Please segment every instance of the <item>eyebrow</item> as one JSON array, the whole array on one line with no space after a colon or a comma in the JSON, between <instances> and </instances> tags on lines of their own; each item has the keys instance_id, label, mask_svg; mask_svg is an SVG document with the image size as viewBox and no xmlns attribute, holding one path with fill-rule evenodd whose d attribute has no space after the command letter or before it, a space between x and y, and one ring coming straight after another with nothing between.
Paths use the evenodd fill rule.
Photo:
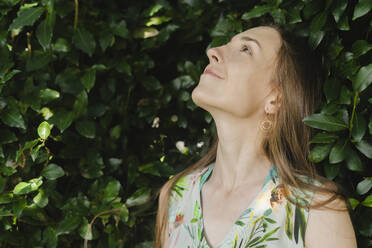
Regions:
<instances>
[{"instance_id":1,"label":"eyebrow","mask_svg":"<svg viewBox=\"0 0 372 248\"><path fill-rule=\"evenodd\" d=\"M255 42L262 50L262 48L259 42L255 39L251 37L247 36L244 36L240 37L240 40L243 41L252 41Z\"/></svg>"}]
</instances>

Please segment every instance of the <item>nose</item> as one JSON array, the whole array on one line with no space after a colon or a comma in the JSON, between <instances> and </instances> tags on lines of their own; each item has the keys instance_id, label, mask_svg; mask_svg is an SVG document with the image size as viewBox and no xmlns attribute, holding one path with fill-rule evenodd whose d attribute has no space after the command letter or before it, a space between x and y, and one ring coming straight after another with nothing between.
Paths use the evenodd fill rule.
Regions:
<instances>
[{"instance_id":1,"label":"nose","mask_svg":"<svg viewBox=\"0 0 372 248\"><path fill-rule=\"evenodd\" d=\"M214 47L215 48L211 48L207 50L207 55L210 61L210 63L221 63L222 61L222 56L220 54L220 50L219 52L218 48Z\"/></svg>"}]
</instances>

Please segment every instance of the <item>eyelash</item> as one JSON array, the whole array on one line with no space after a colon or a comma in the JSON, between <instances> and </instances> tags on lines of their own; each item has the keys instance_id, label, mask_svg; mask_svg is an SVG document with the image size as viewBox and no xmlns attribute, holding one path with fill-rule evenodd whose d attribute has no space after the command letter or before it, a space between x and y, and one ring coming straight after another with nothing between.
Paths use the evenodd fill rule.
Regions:
<instances>
[{"instance_id":1,"label":"eyelash","mask_svg":"<svg viewBox=\"0 0 372 248\"><path fill-rule=\"evenodd\" d=\"M247 46L244 45L240 51L245 51L245 49L248 50L249 55L252 55L252 53L251 49Z\"/></svg>"}]
</instances>

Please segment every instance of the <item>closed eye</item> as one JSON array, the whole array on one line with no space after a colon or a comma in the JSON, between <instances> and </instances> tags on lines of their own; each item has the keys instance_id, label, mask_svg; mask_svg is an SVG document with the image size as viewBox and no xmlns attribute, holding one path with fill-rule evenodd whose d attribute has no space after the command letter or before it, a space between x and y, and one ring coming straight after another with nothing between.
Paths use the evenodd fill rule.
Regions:
<instances>
[{"instance_id":1,"label":"closed eye","mask_svg":"<svg viewBox=\"0 0 372 248\"><path fill-rule=\"evenodd\" d=\"M245 45L244 45L240 51L244 52L248 52L249 55L252 55L252 51L251 51L250 47L249 47Z\"/></svg>"}]
</instances>

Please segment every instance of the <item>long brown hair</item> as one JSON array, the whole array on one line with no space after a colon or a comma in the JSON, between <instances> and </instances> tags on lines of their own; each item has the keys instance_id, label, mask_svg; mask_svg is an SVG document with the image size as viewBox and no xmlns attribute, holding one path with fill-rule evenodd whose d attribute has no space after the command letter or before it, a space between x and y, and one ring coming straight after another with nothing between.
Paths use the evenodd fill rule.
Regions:
<instances>
[{"instance_id":1,"label":"long brown hair","mask_svg":"<svg viewBox=\"0 0 372 248\"><path fill-rule=\"evenodd\" d=\"M293 43L293 36L277 25L267 24L278 31L282 38L282 43L278 52L274 77L272 81L274 87L280 90L281 96L280 110L273 117L273 126L269 135L265 136L262 143L262 148L265 154L275 165L279 176L285 187L292 186L298 189L331 194L328 199L317 204L312 204L309 208L318 208L322 207L339 211L350 211L351 207L347 200L347 192L342 186L320 175L314 164L307 159L310 149L310 141L313 135L311 128L304 124L302 120L313 113L321 101L321 91L322 73L315 69L317 64L311 62L309 55L314 54L308 49L309 53L305 53L304 47L298 46L298 40ZM160 248L164 247L168 232L168 202L175 183L182 177L196 170L204 168L216 159L218 136L216 136L207 153L195 163L175 175L165 183L157 193L159 200L155 229L155 248ZM346 203L346 208L333 208L324 205L340 198ZM316 180L327 187L319 186L302 180L298 175L304 175L312 180ZM284 195L288 201L298 206L303 207L298 201L294 202L288 195Z\"/></svg>"}]
</instances>

